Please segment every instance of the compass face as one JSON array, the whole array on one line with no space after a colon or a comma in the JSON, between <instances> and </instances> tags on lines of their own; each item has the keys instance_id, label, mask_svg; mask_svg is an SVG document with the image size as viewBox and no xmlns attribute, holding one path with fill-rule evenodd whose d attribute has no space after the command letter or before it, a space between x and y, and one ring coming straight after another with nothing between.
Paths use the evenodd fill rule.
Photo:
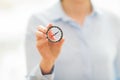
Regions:
<instances>
[{"instance_id":1,"label":"compass face","mask_svg":"<svg viewBox=\"0 0 120 80\"><path fill-rule=\"evenodd\" d=\"M46 36L47 34L47 39L51 42L56 43L54 42L59 42L62 38L63 37L63 33L61 29L60 28L56 26L54 26L50 27L47 31Z\"/></svg>"}]
</instances>

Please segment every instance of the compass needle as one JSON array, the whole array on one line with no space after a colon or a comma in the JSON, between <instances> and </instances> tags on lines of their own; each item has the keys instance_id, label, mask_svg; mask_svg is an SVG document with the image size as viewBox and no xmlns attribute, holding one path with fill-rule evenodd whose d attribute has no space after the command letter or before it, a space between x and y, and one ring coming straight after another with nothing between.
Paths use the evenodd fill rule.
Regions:
<instances>
[{"instance_id":1,"label":"compass needle","mask_svg":"<svg viewBox=\"0 0 120 80\"><path fill-rule=\"evenodd\" d=\"M58 34L59 31L54 34L51 36L56 36L54 35Z\"/></svg>"}]
</instances>

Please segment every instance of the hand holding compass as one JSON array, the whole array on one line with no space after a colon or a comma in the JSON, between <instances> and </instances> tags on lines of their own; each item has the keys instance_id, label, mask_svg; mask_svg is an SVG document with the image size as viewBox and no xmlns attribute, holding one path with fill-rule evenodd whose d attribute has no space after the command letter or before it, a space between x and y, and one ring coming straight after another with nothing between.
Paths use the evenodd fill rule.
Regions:
<instances>
[{"instance_id":1,"label":"hand holding compass","mask_svg":"<svg viewBox=\"0 0 120 80\"><path fill-rule=\"evenodd\" d=\"M46 27L39 26L38 29L38 31L36 33L36 39L37 37L36 41L36 45L40 55L41 55L42 59L40 65L40 67L43 73L46 74L50 72L53 67L54 64L56 59L57 59L58 56L61 50L62 45L64 41L63 37L63 33L61 29L60 28L56 26L53 26L50 24Z\"/></svg>"}]
</instances>

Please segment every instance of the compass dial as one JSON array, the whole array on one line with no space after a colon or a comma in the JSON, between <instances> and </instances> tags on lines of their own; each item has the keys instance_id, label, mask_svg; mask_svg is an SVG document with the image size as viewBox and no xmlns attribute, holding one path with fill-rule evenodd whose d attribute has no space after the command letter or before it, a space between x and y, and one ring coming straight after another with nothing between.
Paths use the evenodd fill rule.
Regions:
<instances>
[{"instance_id":1,"label":"compass dial","mask_svg":"<svg viewBox=\"0 0 120 80\"><path fill-rule=\"evenodd\" d=\"M61 40L63 36L63 32L62 32L61 28L60 28L56 26L53 26L49 28L46 33L47 37L47 39L51 42L55 42L53 43L58 42Z\"/></svg>"}]
</instances>

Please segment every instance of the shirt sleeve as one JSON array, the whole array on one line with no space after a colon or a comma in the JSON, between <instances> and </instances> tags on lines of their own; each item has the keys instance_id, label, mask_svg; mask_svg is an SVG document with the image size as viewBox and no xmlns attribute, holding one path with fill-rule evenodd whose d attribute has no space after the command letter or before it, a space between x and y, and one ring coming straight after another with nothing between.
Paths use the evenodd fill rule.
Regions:
<instances>
[{"instance_id":1,"label":"shirt sleeve","mask_svg":"<svg viewBox=\"0 0 120 80\"><path fill-rule=\"evenodd\" d=\"M116 78L116 80L120 80L120 43L119 41L118 48L118 52L116 56L115 65Z\"/></svg>"},{"instance_id":2,"label":"shirt sleeve","mask_svg":"<svg viewBox=\"0 0 120 80\"><path fill-rule=\"evenodd\" d=\"M42 17L40 19L34 15L29 19L29 21L28 26L26 32L25 46L26 56L27 60L26 58L27 62L27 68L30 68L28 69L27 70L27 75L28 75L26 79L29 80L53 80L54 74L53 75L54 72L51 73L53 74L46 75L42 75L42 73L39 67L40 66L36 64L38 64L40 60L40 56L36 48L36 40L35 33L37 29L38 24L39 25L41 25L45 26L46 24L44 23L48 20L44 21L46 20ZM32 68L36 65L37 65L34 69ZM39 59L36 59L37 58Z\"/></svg>"},{"instance_id":3,"label":"shirt sleeve","mask_svg":"<svg viewBox=\"0 0 120 80\"><path fill-rule=\"evenodd\" d=\"M54 78L54 73L46 75L42 75L41 70L39 67L39 65L36 65L38 66L34 69L33 70L27 77L27 80L53 80Z\"/></svg>"},{"instance_id":4,"label":"shirt sleeve","mask_svg":"<svg viewBox=\"0 0 120 80\"><path fill-rule=\"evenodd\" d=\"M120 20L119 18L116 22L118 23L116 23L117 25L117 29L116 27L117 31L116 29L118 39L117 48L117 54L115 60L115 70L116 76L116 80L120 80Z\"/></svg>"}]
</instances>

